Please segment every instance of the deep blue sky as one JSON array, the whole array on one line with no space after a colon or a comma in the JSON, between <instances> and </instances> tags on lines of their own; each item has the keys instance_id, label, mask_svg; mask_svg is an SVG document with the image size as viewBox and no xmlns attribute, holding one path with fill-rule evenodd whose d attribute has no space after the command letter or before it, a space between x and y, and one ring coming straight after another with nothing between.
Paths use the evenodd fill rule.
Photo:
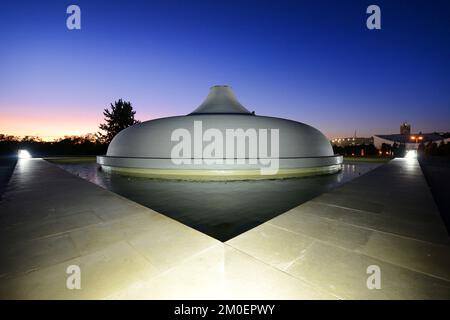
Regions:
<instances>
[{"instance_id":1,"label":"deep blue sky","mask_svg":"<svg viewBox=\"0 0 450 320\"><path fill-rule=\"evenodd\" d=\"M211 86L217 84L230 84L242 103L258 114L285 117L313 125L330 137L352 135L356 129L359 136L380 133L398 133L400 122L409 121L415 131L450 131L450 1L262 1L196 1L192 0L176 1L41 1L2 1L0 11L0 132L48 136L94 132L102 118L102 109L115 100L123 98L132 102L140 120L188 113L201 103ZM82 30L69 31L66 27L66 7L71 4L80 5L82 14ZM366 9L371 3L381 6L382 30L371 31L366 28Z\"/></svg>"}]
</instances>

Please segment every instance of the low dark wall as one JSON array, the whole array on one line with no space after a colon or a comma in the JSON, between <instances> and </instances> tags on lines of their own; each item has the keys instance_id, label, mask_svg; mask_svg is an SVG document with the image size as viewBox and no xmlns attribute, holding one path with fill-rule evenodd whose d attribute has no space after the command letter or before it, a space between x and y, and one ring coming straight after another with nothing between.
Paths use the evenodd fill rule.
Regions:
<instances>
[{"instance_id":1,"label":"low dark wall","mask_svg":"<svg viewBox=\"0 0 450 320\"><path fill-rule=\"evenodd\" d=\"M18 158L12 157L0 157L0 199L1 199L4 192L11 176Z\"/></svg>"},{"instance_id":2,"label":"low dark wall","mask_svg":"<svg viewBox=\"0 0 450 320\"><path fill-rule=\"evenodd\" d=\"M423 156L418 159L421 167L432 193L448 231L450 235L450 156L443 157L433 156Z\"/></svg>"}]
</instances>

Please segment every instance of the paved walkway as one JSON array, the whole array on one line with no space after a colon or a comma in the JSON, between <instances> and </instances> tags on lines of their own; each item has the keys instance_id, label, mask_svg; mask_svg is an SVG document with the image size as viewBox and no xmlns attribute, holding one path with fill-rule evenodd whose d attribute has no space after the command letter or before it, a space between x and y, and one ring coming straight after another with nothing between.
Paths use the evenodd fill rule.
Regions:
<instances>
[{"instance_id":1,"label":"paved walkway","mask_svg":"<svg viewBox=\"0 0 450 320\"><path fill-rule=\"evenodd\" d=\"M450 299L450 242L417 161L396 160L314 199L224 243L77 177L43 160L33 159L18 162L0 205L0 298L69 299L87 298L188 299L346 299L399 298L414 299L439 298ZM81 290L66 289L66 268L77 264L81 269ZM368 265L378 265L381 271L381 289L368 290L366 286Z\"/></svg>"}]
</instances>

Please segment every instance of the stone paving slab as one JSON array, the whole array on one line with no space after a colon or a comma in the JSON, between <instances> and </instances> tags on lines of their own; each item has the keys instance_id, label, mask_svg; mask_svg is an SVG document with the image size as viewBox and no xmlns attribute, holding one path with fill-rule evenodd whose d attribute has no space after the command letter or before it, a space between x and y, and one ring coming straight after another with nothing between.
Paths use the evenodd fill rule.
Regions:
<instances>
[{"instance_id":1,"label":"stone paving slab","mask_svg":"<svg viewBox=\"0 0 450 320\"><path fill-rule=\"evenodd\" d=\"M421 221L417 221L399 216L389 216L388 218L384 215L366 211L351 209L313 201L309 201L296 208L291 211L286 213L286 215L313 215L317 217L334 220L344 223L364 228L377 230L383 232L387 232L401 236L408 237L435 243L450 244L449 238L446 230L442 223L428 223Z\"/></svg>"},{"instance_id":2,"label":"stone paving slab","mask_svg":"<svg viewBox=\"0 0 450 320\"><path fill-rule=\"evenodd\" d=\"M446 281L388 263L378 259L317 241L313 243L303 256L296 260L286 272L300 279L304 279L314 286L333 293L343 299L448 299L450 294L450 283ZM377 265L381 271L381 289L368 290L366 283L368 276L366 268L371 265Z\"/></svg>"},{"instance_id":3,"label":"stone paving slab","mask_svg":"<svg viewBox=\"0 0 450 320\"><path fill-rule=\"evenodd\" d=\"M227 244L320 289L336 295L340 298L361 299L450 299L450 251L449 238L427 185L416 160L396 159L376 169L329 192L321 195L227 242ZM380 290L368 290L366 283L368 276L366 268L371 265L380 266L382 285Z\"/></svg>"},{"instance_id":4,"label":"stone paving slab","mask_svg":"<svg viewBox=\"0 0 450 320\"><path fill-rule=\"evenodd\" d=\"M449 240L419 167L416 161L396 160L293 209L227 242L223 243L167 217L70 174L44 160L35 159L18 162L0 205L0 298L11 299L295 299L450 299L450 253ZM70 265L79 265L82 271L82 290L68 290L66 269ZM381 271L381 290L369 290L366 285L368 265L378 265Z\"/></svg>"},{"instance_id":5,"label":"stone paving slab","mask_svg":"<svg viewBox=\"0 0 450 320\"><path fill-rule=\"evenodd\" d=\"M42 268L20 277L1 279L0 296L4 299L101 299L114 292L122 290L132 283L157 275L159 271L126 242L122 241L114 243L95 252L52 265L46 268ZM69 265L78 265L81 270L81 290L68 290L66 286L67 277L66 270Z\"/></svg>"},{"instance_id":6,"label":"stone paving slab","mask_svg":"<svg viewBox=\"0 0 450 320\"><path fill-rule=\"evenodd\" d=\"M338 299L335 295L315 288L305 282L269 266L250 256L223 244L218 244L194 257L160 275L145 282L140 282L135 284L115 295L107 297L117 299L245 299Z\"/></svg>"},{"instance_id":7,"label":"stone paving slab","mask_svg":"<svg viewBox=\"0 0 450 320\"><path fill-rule=\"evenodd\" d=\"M0 205L0 238L2 242L0 249L0 298L27 299L66 299L79 298L100 299L117 292L133 283L149 279L220 242L176 221L79 178L41 159L19 160ZM82 290L67 290L66 285L66 268L72 264L79 265L82 271Z\"/></svg>"}]
</instances>

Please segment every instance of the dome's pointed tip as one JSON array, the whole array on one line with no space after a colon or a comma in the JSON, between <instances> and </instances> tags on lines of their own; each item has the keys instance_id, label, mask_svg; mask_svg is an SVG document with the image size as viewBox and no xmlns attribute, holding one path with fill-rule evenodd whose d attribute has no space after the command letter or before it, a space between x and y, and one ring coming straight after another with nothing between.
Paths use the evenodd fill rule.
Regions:
<instances>
[{"instance_id":1,"label":"dome's pointed tip","mask_svg":"<svg viewBox=\"0 0 450 320\"><path fill-rule=\"evenodd\" d=\"M230 85L215 85L210 88L210 92L205 100L198 108L194 110L191 114L209 114L213 113L232 114L251 114L251 112L241 105L234 94L234 93Z\"/></svg>"}]
</instances>

